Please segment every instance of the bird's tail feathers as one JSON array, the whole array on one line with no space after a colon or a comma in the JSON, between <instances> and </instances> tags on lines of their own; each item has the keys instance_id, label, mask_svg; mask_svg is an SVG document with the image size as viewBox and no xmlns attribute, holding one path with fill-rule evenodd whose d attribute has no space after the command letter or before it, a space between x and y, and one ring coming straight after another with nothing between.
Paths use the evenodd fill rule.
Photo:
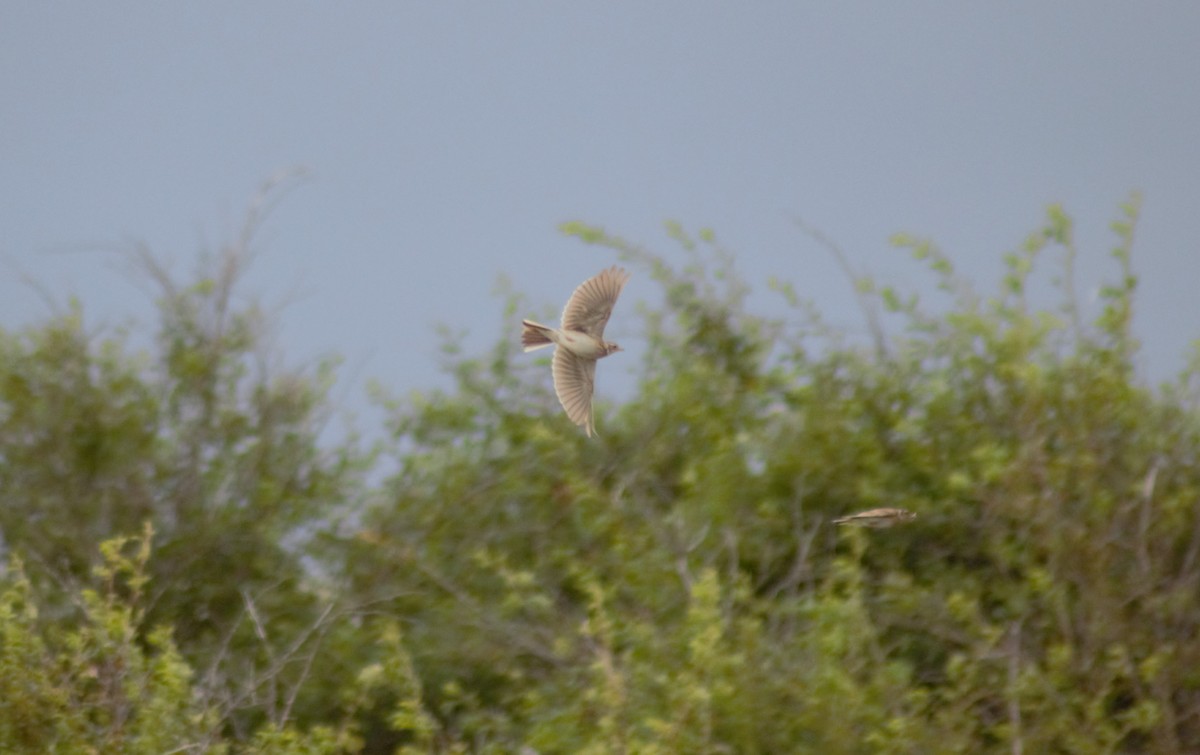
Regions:
<instances>
[{"instance_id":1,"label":"bird's tail feathers","mask_svg":"<svg viewBox=\"0 0 1200 755\"><path fill-rule=\"evenodd\" d=\"M525 353L534 350L553 344L553 341L548 334L552 329L529 320L524 320L521 340Z\"/></svg>"}]
</instances>

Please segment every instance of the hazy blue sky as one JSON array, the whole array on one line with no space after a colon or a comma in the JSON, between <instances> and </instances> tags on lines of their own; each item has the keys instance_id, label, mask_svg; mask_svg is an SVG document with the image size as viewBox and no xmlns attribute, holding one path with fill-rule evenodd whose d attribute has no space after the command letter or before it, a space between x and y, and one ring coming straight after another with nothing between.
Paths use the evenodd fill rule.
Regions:
<instances>
[{"instance_id":1,"label":"hazy blue sky","mask_svg":"<svg viewBox=\"0 0 1200 755\"><path fill-rule=\"evenodd\" d=\"M312 177L288 196L265 226L251 288L271 302L299 294L282 315L278 345L291 362L334 351L347 358L342 395L361 410L361 380L373 376L399 392L438 384L435 322L468 329L479 346L519 326L496 321L501 303L489 292L501 272L531 297L531 312L561 304L574 286L612 260L557 233L559 222L581 218L673 255L662 221L714 228L754 284L774 273L793 282L838 324L861 328L850 290L827 253L793 227L797 215L841 243L857 266L892 284L926 286L926 272L886 244L901 229L932 237L967 271L991 287L1001 258L1041 221L1046 203L1060 200L1079 222L1081 291L1086 295L1113 273L1108 224L1132 189L1146 196L1135 261L1141 280L1138 328L1147 343L1142 367L1157 378L1174 373L1200 319L1200 2L821 3L608 2L600 3L7 2L0 13L0 326L44 319L48 309L17 272L31 273L62 299L78 294L92 323L146 316L146 297L99 252L63 252L140 240L185 268L198 250L230 237L260 183L282 170L302 165ZM638 357L633 302L654 292L643 276L632 281L611 326L632 353L605 362L598 392L611 395Z\"/></svg>"}]
</instances>

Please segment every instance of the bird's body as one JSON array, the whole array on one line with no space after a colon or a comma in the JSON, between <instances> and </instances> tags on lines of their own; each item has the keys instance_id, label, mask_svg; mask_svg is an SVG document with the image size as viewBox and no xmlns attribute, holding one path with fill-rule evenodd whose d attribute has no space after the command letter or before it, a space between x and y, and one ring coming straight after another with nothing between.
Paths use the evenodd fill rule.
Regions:
<instances>
[{"instance_id":1,"label":"bird's body","mask_svg":"<svg viewBox=\"0 0 1200 755\"><path fill-rule=\"evenodd\" d=\"M552 344L564 347L577 357L594 360L604 357L619 349L617 345L578 331L558 330L524 319L523 324L522 344L527 352Z\"/></svg>"},{"instance_id":2,"label":"bird's body","mask_svg":"<svg viewBox=\"0 0 1200 755\"><path fill-rule=\"evenodd\" d=\"M587 280L575 290L564 309L560 330L528 320L523 321L522 344L526 352L552 345L557 346L552 363L552 373L556 393L569 419L584 428L590 438L595 432L592 405L596 361L621 349L618 344L603 340L603 331L618 297L631 274L614 266Z\"/></svg>"},{"instance_id":3,"label":"bird's body","mask_svg":"<svg viewBox=\"0 0 1200 755\"><path fill-rule=\"evenodd\" d=\"M913 512L897 508L877 508L832 520L834 524L843 525L854 525L875 528L882 528L916 519L917 515Z\"/></svg>"}]
</instances>

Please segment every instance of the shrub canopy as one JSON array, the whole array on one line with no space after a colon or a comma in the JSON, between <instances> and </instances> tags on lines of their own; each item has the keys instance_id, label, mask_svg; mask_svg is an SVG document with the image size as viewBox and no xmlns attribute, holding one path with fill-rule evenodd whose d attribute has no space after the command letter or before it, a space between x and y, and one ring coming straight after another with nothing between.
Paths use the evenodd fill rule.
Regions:
<instances>
[{"instance_id":1,"label":"shrub canopy","mask_svg":"<svg viewBox=\"0 0 1200 755\"><path fill-rule=\"evenodd\" d=\"M510 294L495 347L475 355L446 339L447 386L398 397L376 388L389 433L369 450L355 439L321 442L335 363L291 369L264 357L261 311L231 304L245 249L237 245L203 262L193 281L180 285L143 257L161 291L158 341L136 353L121 334L87 332L80 307L19 332L0 332L0 534L11 561L0 586L0 748L7 752L449 752L628 753L1194 752L1200 750L1200 423L1196 413L1198 359L1173 382L1151 389L1134 369L1133 201L1114 225L1113 273L1097 314L1086 317L1072 290L1073 223L1059 207L1010 255L996 291L981 294L930 241L897 237L946 295L939 307L865 278L852 281L872 337L864 343L829 328L789 284L772 283L791 311L783 317L753 313L732 256L709 234L668 227L681 252L661 256L578 222L563 231L656 281L661 305L623 303L617 317L640 322L647 347L630 397L597 403L599 438L588 439L560 413L545 357L521 354L515 334L526 303ZM918 520L884 531L835 528L829 519L878 505L914 510ZM1047 306L1030 292L1049 278L1058 298Z\"/></svg>"}]
</instances>

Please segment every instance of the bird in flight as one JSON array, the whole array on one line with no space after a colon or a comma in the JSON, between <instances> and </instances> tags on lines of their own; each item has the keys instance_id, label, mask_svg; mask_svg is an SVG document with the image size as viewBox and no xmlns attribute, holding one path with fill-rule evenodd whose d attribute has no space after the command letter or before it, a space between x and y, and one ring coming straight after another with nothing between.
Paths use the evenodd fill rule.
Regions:
<instances>
[{"instance_id":1,"label":"bird in flight","mask_svg":"<svg viewBox=\"0 0 1200 755\"><path fill-rule=\"evenodd\" d=\"M569 419L577 425L584 427L589 438L595 433L592 402L596 361L621 349L616 343L603 340L603 332L619 294L631 275L623 269L614 266L601 272L578 286L564 307L560 330L524 319L521 339L524 351L528 352L553 344L557 346L552 362L552 373L556 394Z\"/></svg>"},{"instance_id":2,"label":"bird in flight","mask_svg":"<svg viewBox=\"0 0 1200 755\"><path fill-rule=\"evenodd\" d=\"M917 517L916 513L904 509L894 508L877 508L832 520L834 524L863 526L873 528L881 528L890 527L896 524L912 521Z\"/></svg>"}]
</instances>

